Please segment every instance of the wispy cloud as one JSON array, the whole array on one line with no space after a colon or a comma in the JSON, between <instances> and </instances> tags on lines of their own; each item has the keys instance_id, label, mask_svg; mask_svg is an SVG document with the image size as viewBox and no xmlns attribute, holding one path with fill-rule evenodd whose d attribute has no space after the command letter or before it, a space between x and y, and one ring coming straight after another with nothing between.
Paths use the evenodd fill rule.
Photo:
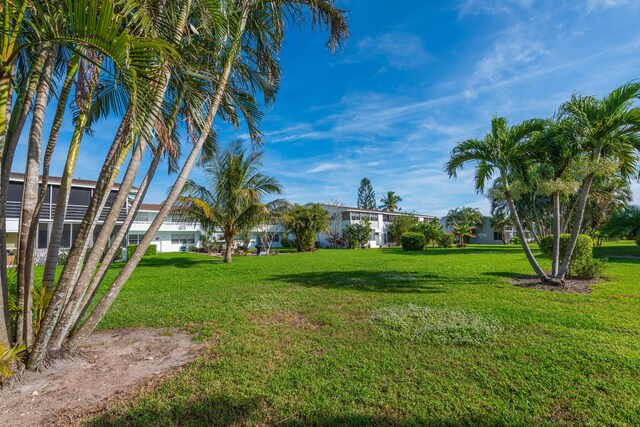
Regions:
<instances>
[{"instance_id":1,"label":"wispy cloud","mask_svg":"<svg viewBox=\"0 0 640 427\"><path fill-rule=\"evenodd\" d=\"M366 36L360 39L357 43L357 53L348 56L343 60L347 63L355 63L374 60L383 60L385 65L398 70L410 70L417 69L424 66L430 58L430 55L424 46L422 38L414 34L399 32L388 32L373 36Z\"/></svg>"}]
</instances>

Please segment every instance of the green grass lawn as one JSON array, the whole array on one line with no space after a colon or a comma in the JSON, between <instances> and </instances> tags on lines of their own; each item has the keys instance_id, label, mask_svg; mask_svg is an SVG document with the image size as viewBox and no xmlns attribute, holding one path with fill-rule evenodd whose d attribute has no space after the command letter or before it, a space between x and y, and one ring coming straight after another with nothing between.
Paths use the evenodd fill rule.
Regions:
<instances>
[{"instance_id":1,"label":"green grass lawn","mask_svg":"<svg viewBox=\"0 0 640 427\"><path fill-rule=\"evenodd\" d=\"M540 424L599 425L640 425L640 258L624 257L640 253L640 248L627 242L596 249L597 254L611 254L606 282L592 286L593 293L586 295L555 293L510 286L509 278L532 272L518 246L473 246L469 248L406 253L396 249L362 250L323 250L309 254L286 254L269 257L239 257L226 266L217 258L188 253L161 254L145 258L100 326L104 328L153 327L183 327L211 343L198 361L151 394L143 395L128 408L115 410L93 423L108 425L519 425Z\"/></svg>"}]
</instances>

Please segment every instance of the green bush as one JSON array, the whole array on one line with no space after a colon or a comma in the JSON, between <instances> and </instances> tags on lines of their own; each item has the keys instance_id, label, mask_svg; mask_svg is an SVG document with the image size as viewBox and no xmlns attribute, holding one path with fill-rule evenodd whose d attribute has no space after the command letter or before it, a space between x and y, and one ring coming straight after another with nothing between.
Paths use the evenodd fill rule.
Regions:
<instances>
[{"instance_id":1,"label":"green bush","mask_svg":"<svg viewBox=\"0 0 640 427\"><path fill-rule=\"evenodd\" d=\"M574 268L573 273L574 276L579 278L586 279L596 279L602 277L607 265L607 258L599 259L593 258L590 260L585 262L577 263Z\"/></svg>"},{"instance_id":2,"label":"green bush","mask_svg":"<svg viewBox=\"0 0 640 427\"><path fill-rule=\"evenodd\" d=\"M401 237L401 243L403 250L408 251L422 251L426 243L423 233L413 232L404 232Z\"/></svg>"},{"instance_id":3,"label":"green bush","mask_svg":"<svg viewBox=\"0 0 640 427\"><path fill-rule=\"evenodd\" d=\"M151 243L145 252L144 256L151 255L156 255L157 251L157 246ZM137 247L137 245L127 245L127 259L130 259Z\"/></svg>"},{"instance_id":4,"label":"green bush","mask_svg":"<svg viewBox=\"0 0 640 427\"><path fill-rule=\"evenodd\" d=\"M445 248L452 248L455 243L455 237L453 234L447 233L442 233L442 234L438 240L438 243L440 247Z\"/></svg>"},{"instance_id":5,"label":"green bush","mask_svg":"<svg viewBox=\"0 0 640 427\"><path fill-rule=\"evenodd\" d=\"M575 266L589 264L593 258L593 241L588 235L579 235L575 248L570 261L568 271L572 272ZM546 257L550 258L552 257L553 235L543 237L540 241L540 249ZM570 238L570 234L560 234L560 255L561 263L568 243Z\"/></svg>"},{"instance_id":6,"label":"green bush","mask_svg":"<svg viewBox=\"0 0 640 427\"><path fill-rule=\"evenodd\" d=\"M640 235L635 241L636 245L640 246Z\"/></svg>"},{"instance_id":7,"label":"green bush","mask_svg":"<svg viewBox=\"0 0 640 427\"><path fill-rule=\"evenodd\" d=\"M518 245L520 244L520 238L517 236L513 236L510 241L511 244Z\"/></svg>"}]
</instances>

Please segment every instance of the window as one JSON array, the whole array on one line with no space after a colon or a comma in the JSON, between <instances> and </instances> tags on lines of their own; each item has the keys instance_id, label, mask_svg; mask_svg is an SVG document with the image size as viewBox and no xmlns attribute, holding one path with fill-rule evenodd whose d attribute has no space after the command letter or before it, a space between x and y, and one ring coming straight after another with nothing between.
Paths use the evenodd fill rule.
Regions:
<instances>
[{"instance_id":1,"label":"window","mask_svg":"<svg viewBox=\"0 0 640 427\"><path fill-rule=\"evenodd\" d=\"M150 218L150 214L147 212L139 212L136 214L135 221L141 221L146 222L150 221L149 216Z\"/></svg>"},{"instance_id":2,"label":"window","mask_svg":"<svg viewBox=\"0 0 640 427\"><path fill-rule=\"evenodd\" d=\"M91 198L91 188L72 188L70 192L69 199L69 204L72 205L88 206Z\"/></svg>"},{"instance_id":3,"label":"window","mask_svg":"<svg viewBox=\"0 0 640 427\"><path fill-rule=\"evenodd\" d=\"M143 234L129 234L129 238L128 236L130 246L131 245L139 245L143 237Z\"/></svg>"},{"instance_id":4,"label":"window","mask_svg":"<svg viewBox=\"0 0 640 427\"><path fill-rule=\"evenodd\" d=\"M271 241L275 242L279 242L280 240L280 234L278 233L273 235L273 240Z\"/></svg>"},{"instance_id":5,"label":"window","mask_svg":"<svg viewBox=\"0 0 640 427\"><path fill-rule=\"evenodd\" d=\"M45 249L47 248L48 236L48 223L41 223L39 224L38 233L38 249Z\"/></svg>"},{"instance_id":6,"label":"window","mask_svg":"<svg viewBox=\"0 0 640 427\"><path fill-rule=\"evenodd\" d=\"M23 183L21 182L10 182L8 188L7 200L10 201L15 201L20 202L22 199L23 187Z\"/></svg>"},{"instance_id":7,"label":"window","mask_svg":"<svg viewBox=\"0 0 640 427\"><path fill-rule=\"evenodd\" d=\"M60 248L70 248L71 246L71 224L64 224L63 229Z\"/></svg>"},{"instance_id":8,"label":"window","mask_svg":"<svg viewBox=\"0 0 640 427\"><path fill-rule=\"evenodd\" d=\"M351 213L351 221L355 221L360 220L360 213Z\"/></svg>"},{"instance_id":9,"label":"window","mask_svg":"<svg viewBox=\"0 0 640 427\"><path fill-rule=\"evenodd\" d=\"M172 244L195 244L195 234L172 234L171 237Z\"/></svg>"},{"instance_id":10,"label":"window","mask_svg":"<svg viewBox=\"0 0 640 427\"><path fill-rule=\"evenodd\" d=\"M498 240L502 241L503 240L503 236L502 233L496 232L493 233L493 238L494 240Z\"/></svg>"}]
</instances>

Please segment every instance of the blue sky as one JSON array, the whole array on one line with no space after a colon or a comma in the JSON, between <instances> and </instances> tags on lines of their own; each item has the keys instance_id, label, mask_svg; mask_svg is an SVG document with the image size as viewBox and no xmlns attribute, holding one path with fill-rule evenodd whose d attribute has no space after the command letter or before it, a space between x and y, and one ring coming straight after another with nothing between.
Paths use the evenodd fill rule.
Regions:
<instances>
[{"instance_id":1,"label":"blue sky","mask_svg":"<svg viewBox=\"0 0 640 427\"><path fill-rule=\"evenodd\" d=\"M299 203L335 200L354 206L359 179L367 175L379 197L390 189L403 197L402 210L443 216L450 208L464 205L477 207L489 215L486 197L474 193L470 168L451 181L441 169L456 141L485 135L492 115L504 115L513 123L534 117L549 117L563 101L576 92L600 96L630 80L640 78L640 2L619 0L550 1L540 0L469 0L456 2L404 0L340 0L337 6L348 10L352 36L342 51L333 56L324 49L325 35L291 29L282 53L283 81L277 102L267 113L263 123L266 172L277 177L285 187L284 197ZM118 120L110 119L95 126L95 136L84 140L76 176L88 179L97 177L106 145L110 143ZM174 178L159 170L146 202L161 202ZM223 125L219 128L221 145L235 138L246 138L246 129L233 130ZM54 161L54 173L58 174L66 153L58 149ZM24 169L24 144L21 145L13 170ZM72 128L67 122L60 142L68 141ZM635 201L640 203L640 185L634 184ZM201 173L195 170L192 176L197 180Z\"/></svg>"}]
</instances>

